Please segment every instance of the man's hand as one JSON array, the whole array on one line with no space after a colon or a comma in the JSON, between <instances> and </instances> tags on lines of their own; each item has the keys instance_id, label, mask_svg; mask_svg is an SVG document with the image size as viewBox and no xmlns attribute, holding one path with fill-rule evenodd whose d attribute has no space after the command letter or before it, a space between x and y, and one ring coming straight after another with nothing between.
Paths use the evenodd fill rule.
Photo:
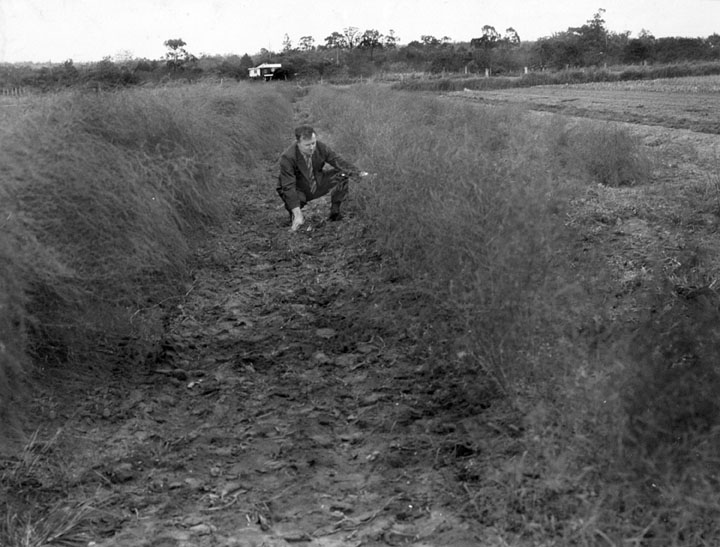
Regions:
<instances>
[{"instance_id":1,"label":"man's hand","mask_svg":"<svg viewBox=\"0 0 720 547\"><path fill-rule=\"evenodd\" d=\"M369 173L365 171L359 171L357 172L341 172L339 175L341 179L348 180L346 179L356 180L362 178L368 177Z\"/></svg>"},{"instance_id":2,"label":"man's hand","mask_svg":"<svg viewBox=\"0 0 720 547\"><path fill-rule=\"evenodd\" d=\"M297 231L304 222L304 218L300 207L297 207L291 210L293 215L292 224L290 230L293 232Z\"/></svg>"}]
</instances>

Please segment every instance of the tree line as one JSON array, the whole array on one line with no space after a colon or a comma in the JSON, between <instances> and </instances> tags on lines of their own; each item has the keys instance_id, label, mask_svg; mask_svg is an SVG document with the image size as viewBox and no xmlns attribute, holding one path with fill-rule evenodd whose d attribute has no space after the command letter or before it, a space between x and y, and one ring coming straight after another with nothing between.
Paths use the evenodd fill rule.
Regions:
<instances>
[{"instance_id":1,"label":"tree line","mask_svg":"<svg viewBox=\"0 0 720 547\"><path fill-rule=\"evenodd\" d=\"M583 24L534 41L524 42L512 26L501 33L489 24L481 27L476 37L467 42L455 42L448 36L423 35L403 46L393 29L384 34L374 28L363 31L354 26L333 32L318 43L313 36L303 35L295 43L286 33L280 51L261 50L253 55L192 55L181 38L165 40L166 54L163 59L106 59L78 67L70 60L58 65L37 68L11 65L0 66L0 88L23 86L44 89L81 85L103 87L114 87L179 78L194 80L209 77L241 79L248 78L248 69L263 63L279 63L283 67L275 73L275 78L307 80L357 78L406 73L450 73L507 75L520 74L527 70L537 71L621 65L644 65L720 61L720 35L714 34L705 38L671 37L656 38L645 29L635 38L628 32L609 31L604 20L605 9L600 9Z\"/></svg>"}]
</instances>

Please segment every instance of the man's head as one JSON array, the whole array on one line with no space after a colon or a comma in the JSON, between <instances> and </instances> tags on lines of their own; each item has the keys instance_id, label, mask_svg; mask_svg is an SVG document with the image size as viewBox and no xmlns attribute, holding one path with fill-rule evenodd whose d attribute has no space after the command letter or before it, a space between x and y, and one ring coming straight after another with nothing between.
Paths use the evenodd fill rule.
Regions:
<instances>
[{"instance_id":1,"label":"man's head","mask_svg":"<svg viewBox=\"0 0 720 547\"><path fill-rule=\"evenodd\" d=\"M306 155L311 155L316 147L317 139L313 127L306 125L300 126L295 129L295 134L297 142L297 145L301 152Z\"/></svg>"}]
</instances>

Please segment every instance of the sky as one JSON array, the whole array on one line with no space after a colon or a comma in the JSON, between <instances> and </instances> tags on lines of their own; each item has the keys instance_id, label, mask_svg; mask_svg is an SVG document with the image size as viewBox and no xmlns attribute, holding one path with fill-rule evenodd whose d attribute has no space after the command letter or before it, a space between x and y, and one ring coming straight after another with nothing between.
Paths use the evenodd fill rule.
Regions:
<instances>
[{"instance_id":1,"label":"sky","mask_svg":"<svg viewBox=\"0 0 720 547\"><path fill-rule=\"evenodd\" d=\"M385 35L393 29L401 45L428 35L460 42L482 35L482 26L490 25L503 35L508 27L514 28L522 40L533 40L585 24L602 7L607 29L612 32L630 31L633 37L645 29L655 36L706 37L720 31L720 0L311 0L306 2L291 0L0 0L0 62L62 62L69 59L80 63L127 57L161 59L167 50L163 42L169 39L183 39L189 52L195 55L256 54L263 48L280 52L286 34L295 45L302 36L313 36L317 45L323 44L326 36L349 27L357 27L361 32L372 28Z\"/></svg>"}]
</instances>

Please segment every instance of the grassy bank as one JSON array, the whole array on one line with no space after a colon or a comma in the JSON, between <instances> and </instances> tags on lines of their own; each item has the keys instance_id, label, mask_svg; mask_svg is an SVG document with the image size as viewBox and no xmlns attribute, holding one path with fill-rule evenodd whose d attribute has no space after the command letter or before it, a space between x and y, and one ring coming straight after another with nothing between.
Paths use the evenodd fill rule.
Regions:
<instances>
[{"instance_id":1,"label":"grassy bank","mask_svg":"<svg viewBox=\"0 0 720 547\"><path fill-rule=\"evenodd\" d=\"M651 66L635 66L603 68L570 69L554 71L531 72L518 76L499 76L490 78L478 77L448 77L424 78L410 78L393 84L394 89L408 91L433 91L437 92L460 91L464 89L479 90L490 90L549 85L564 85L602 82L611 83L687 77L698 77L720 74L720 63L684 63L682 64Z\"/></svg>"},{"instance_id":2,"label":"grassy bank","mask_svg":"<svg viewBox=\"0 0 720 547\"><path fill-rule=\"evenodd\" d=\"M395 259L401 275L411 276L424 286L436 306L452 316L448 324L460 334L470 329L474 334L461 350L477 353L478 363L509 389L531 373L523 363L516 371L518 353L535 350L533 333L540 322L546 325L557 305L554 295L563 294L576 283L567 251L573 244L565 225L569 202L590 184L632 184L647 180L649 166L628 133L607 124L595 131L553 122L532 121L521 109L485 109L410 96L367 86L350 90L314 89L310 97L320 123L332 123L329 129L340 147L379 175L372 186L361 188L360 200L382 247ZM434 327L439 329L444 322L436 321Z\"/></svg>"},{"instance_id":3,"label":"grassy bank","mask_svg":"<svg viewBox=\"0 0 720 547\"><path fill-rule=\"evenodd\" d=\"M389 282L401 277L415 293L386 307L401 312L388 320L400 324L409 313L426 319L417 356L431 383L455 413L492 401L490 382L517 413L509 446L486 447L484 439L470 439L482 448L473 459L474 468L461 475L469 514L497 531L497 544L618 545L713 545L720 537L717 515L720 503L716 490L718 409L711 394L718 385L715 293L701 274L703 258L678 270L693 270L692 282L668 268L667 248L644 251L642 274L630 289L608 243L597 236L597 214L583 206L594 192L651 184L653 161L628 132L610 124L571 125L556 118L532 118L519 109L484 109L365 86L347 89L313 88L308 100L313 118L329 132L338 147L378 176L369 185L357 187L357 199L373 236L385 252ZM682 290L700 291L704 298L677 299L678 282ZM658 210L643 213L658 223Z\"/></svg>"},{"instance_id":4,"label":"grassy bank","mask_svg":"<svg viewBox=\"0 0 720 547\"><path fill-rule=\"evenodd\" d=\"M206 228L226 221L230 212L230 190L248 182L260 158L274 156L287 138L292 114L289 101L280 94L247 86L197 86L177 88L142 89L106 94L72 93L26 99L4 108L0 144L0 215L3 230L0 254L0 413L15 404L17 382L30 362L63 366L101 348L112 352L119 342L153 329L152 321L144 325L141 310L156 310L184 290L190 239Z\"/></svg>"}]
</instances>

